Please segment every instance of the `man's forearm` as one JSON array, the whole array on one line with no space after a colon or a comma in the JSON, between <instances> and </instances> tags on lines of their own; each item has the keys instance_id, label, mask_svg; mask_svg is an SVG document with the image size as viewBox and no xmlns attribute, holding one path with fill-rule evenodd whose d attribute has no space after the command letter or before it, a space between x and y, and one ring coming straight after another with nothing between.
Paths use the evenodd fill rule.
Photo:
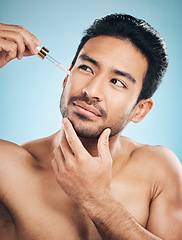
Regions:
<instances>
[{"instance_id":1,"label":"man's forearm","mask_svg":"<svg viewBox=\"0 0 182 240\"><path fill-rule=\"evenodd\" d=\"M55 158L52 162L53 168L58 182L67 195L73 199L85 209L95 225L103 240L161 240L143 228L129 213L122 205L118 203L111 197L110 188L112 165L112 159L110 154L109 143L108 145L110 131L109 129L105 129L99 138L98 143L98 152L99 157L93 157L84 147L77 135L70 121L66 118L63 119L63 134L62 134L59 147L55 150Z\"/></svg>"},{"instance_id":2,"label":"man's forearm","mask_svg":"<svg viewBox=\"0 0 182 240\"><path fill-rule=\"evenodd\" d=\"M84 207L90 217L95 225L99 233L103 240L156 240L160 240L162 239L154 235L142 227L131 215L124 207L113 199L109 197L110 198L104 199L101 201L88 202L84 203Z\"/></svg>"}]
</instances>

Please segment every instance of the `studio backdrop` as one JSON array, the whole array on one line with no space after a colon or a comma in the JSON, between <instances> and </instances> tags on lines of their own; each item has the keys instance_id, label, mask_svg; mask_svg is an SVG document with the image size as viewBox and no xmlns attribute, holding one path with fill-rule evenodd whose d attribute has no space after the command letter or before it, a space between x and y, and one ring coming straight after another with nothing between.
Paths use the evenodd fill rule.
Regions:
<instances>
[{"instance_id":1,"label":"studio backdrop","mask_svg":"<svg viewBox=\"0 0 182 240\"><path fill-rule=\"evenodd\" d=\"M146 20L163 36L167 44L169 59L169 67L161 85L153 97L154 101L154 106L152 110L142 122L137 124L130 123L122 134L142 143L157 145L163 145L171 149L178 157L182 162L182 130L181 126L182 112L182 70L181 58L182 54L182 0L111 0L94 0L90 1L78 0L54 0L50 1L36 0L29 1L21 0L0 0L0 22L10 24L22 25L39 38L44 46L50 50L51 55L68 68L73 58L83 32L96 18L100 18L108 14L115 13L127 13ZM46 60L42 60L36 56L24 58L20 61L16 59L11 62L0 70L0 138L20 144L38 138L45 137L59 130L61 126L61 115L59 109L60 96L62 91L62 85L65 75L62 71Z\"/></svg>"}]
</instances>

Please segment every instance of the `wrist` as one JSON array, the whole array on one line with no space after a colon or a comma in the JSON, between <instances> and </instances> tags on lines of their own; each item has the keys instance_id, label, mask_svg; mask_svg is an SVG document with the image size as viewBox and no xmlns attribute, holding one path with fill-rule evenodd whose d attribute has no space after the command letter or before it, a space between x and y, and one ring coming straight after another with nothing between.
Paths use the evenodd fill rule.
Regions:
<instances>
[{"instance_id":1,"label":"wrist","mask_svg":"<svg viewBox=\"0 0 182 240\"><path fill-rule=\"evenodd\" d=\"M84 200L81 205L82 205L83 209L84 208L91 219L95 219L94 218L99 216L101 212L107 211L107 210L112 204L114 200L111 195L109 191L103 193L98 196L93 196Z\"/></svg>"}]
</instances>

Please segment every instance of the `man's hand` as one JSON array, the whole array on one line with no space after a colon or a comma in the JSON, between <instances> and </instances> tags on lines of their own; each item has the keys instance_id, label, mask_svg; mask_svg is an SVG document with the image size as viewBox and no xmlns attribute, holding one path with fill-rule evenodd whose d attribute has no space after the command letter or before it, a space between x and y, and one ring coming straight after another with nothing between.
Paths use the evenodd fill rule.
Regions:
<instances>
[{"instance_id":1,"label":"man's hand","mask_svg":"<svg viewBox=\"0 0 182 240\"><path fill-rule=\"evenodd\" d=\"M110 186L112 165L112 159L110 154L109 145L109 140L110 129L104 130L100 137L98 141L98 157L92 157L84 147L75 132L69 120L65 118L63 121L63 128L61 134L61 139L59 147L55 150L55 159L52 160L52 164L57 180L59 184L66 193L69 196L81 204L87 201L87 202L103 198L110 190Z\"/></svg>"},{"instance_id":2,"label":"man's hand","mask_svg":"<svg viewBox=\"0 0 182 240\"><path fill-rule=\"evenodd\" d=\"M10 25L0 23L0 68L1 68L5 65L11 60L15 58L22 59L23 56L29 56L34 55L38 53L38 50L35 48L40 45L41 45L41 42L32 34L23 27L22 26Z\"/></svg>"}]
</instances>

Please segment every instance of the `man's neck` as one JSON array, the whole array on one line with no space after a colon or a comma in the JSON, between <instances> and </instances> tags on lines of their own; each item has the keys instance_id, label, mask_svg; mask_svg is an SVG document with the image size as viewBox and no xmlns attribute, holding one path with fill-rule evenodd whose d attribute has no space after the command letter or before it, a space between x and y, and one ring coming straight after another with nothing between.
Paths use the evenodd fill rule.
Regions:
<instances>
[{"instance_id":1,"label":"man's neck","mask_svg":"<svg viewBox=\"0 0 182 240\"><path fill-rule=\"evenodd\" d=\"M80 139L82 143L85 148L93 157L97 157L98 155L98 139L96 138L81 138L80 136L79 140ZM121 133L118 134L114 136L109 138L109 146L112 157L114 158L115 152L117 148L119 142L120 136ZM51 136L52 148L55 149L59 146L60 136L60 131L58 131L58 132Z\"/></svg>"},{"instance_id":2,"label":"man's neck","mask_svg":"<svg viewBox=\"0 0 182 240\"><path fill-rule=\"evenodd\" d=\"M98 140L97 138L93 139L92 137L92 139L86 138L80 138L81 141L86 150L94 157L97 157L98 155ZM113 137L109 138L109 146L112 157L114 158L117 144L119 140L120 135L119 134Z\"/></svg>"},{"instance_id":3,"label":"man's neck","mask_svg":"<svg viewBox=\"0 0 182 240\"><path fill-rule=\"evenodd\" d=\"M120 133L116 135L113 137L109 138L109 146L111 155L113 162L112 171L112 175L114 175L118 170L120 168L125 165L126 160L127 162L126 151L127 151L126 146L124 148L123 143L123 141L120 135L121 135L121 131ZM60 142L60 131L57 132L49 137L49 143L50 155L51 156L47 157L47 164L52 170L51 161L54 157L54 153L55 149L59 146ZM97 147L98 143L98 139L92 139L84 138L80 138L81 141L86 150L94 157L97 157L98 155L98 149Z\"/></svg>"}]
</instances>

